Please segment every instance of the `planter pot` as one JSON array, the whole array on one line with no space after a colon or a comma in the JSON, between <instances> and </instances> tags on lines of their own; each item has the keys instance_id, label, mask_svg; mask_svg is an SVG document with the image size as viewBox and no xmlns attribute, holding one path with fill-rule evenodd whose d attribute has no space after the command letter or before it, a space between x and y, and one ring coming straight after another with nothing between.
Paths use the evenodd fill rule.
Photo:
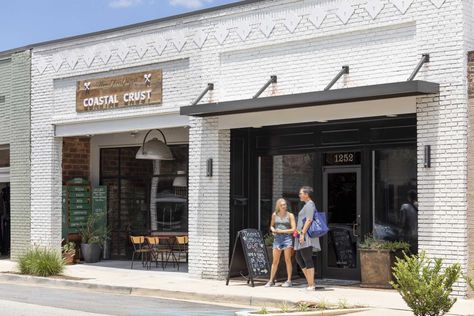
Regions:
<instances>
[{"instance_id":1,"label":"planter pot","mask_svg":"<svg viewBox=\"0 0 474 316\"><path fill-rule=\"evenodd\" d=\"M100 245L96 244L81 244L81 251L85 262L88 263L95 263L100 261L100 258L102 253L102 249Z\"/></svg>"},{"instance_id":2,"label":"planter pot","mask_svg":"<svg viewBox=\"0 0 474 316\"><path fill-rule=\"evenodd\" d=\"M284 257L284 253L282 253L280 257L280 261L277 272L276 277L276 281L286 281L287 279L286 264ZM272 246L266 246L269 259L270 267L270 269L272 264L273 258L273 251ZM298 275L297 265L293 255L292 260L293 269L292 271L293 277L297 277Z\"/></svg>"},{"instance_id":3,"label":"planter pot","mask_svg":"<svg viewBox=\"0 0 474 316\"><path fill-rule=\"evenodd\" d=\"M361 275L361 287L382 288L392 288L389 282L395 280L392 271L396 258L402 256L402 252L395 252L387 250L360 249Z\"/></svg>"},{"instance_id":4,"label":"planter pot","mask_svg":"<svg viewBox=\"0 0 474 316\"><path fill-rule=\"evenodd\" d=\"M63 255L64 261L66 265L73 265L74 263L75 252L66 252L68 253L63 253Z\"/></svg>"}]
</instances>

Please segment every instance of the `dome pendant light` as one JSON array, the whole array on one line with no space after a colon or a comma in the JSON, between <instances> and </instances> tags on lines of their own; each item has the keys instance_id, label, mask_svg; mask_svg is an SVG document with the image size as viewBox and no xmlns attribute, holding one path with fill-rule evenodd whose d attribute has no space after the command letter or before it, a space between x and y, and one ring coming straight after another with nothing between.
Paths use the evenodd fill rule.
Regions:
<instances>
[{"instance_id":1,"label":"dome pendant light","mask_svg":"<svg viewBox=\"0 0 474 316\"><path fill-rule=\"evenodd\" d=\"M149 130L145 136L142 145L138 151L136 155L136 159L157 160L174 160L173 154L167 144L166 138L164 134L160 129L155 129L162 134L164 142L154 138L146 142L148 135L154 130Z\"/></svg>"}]
</instances>

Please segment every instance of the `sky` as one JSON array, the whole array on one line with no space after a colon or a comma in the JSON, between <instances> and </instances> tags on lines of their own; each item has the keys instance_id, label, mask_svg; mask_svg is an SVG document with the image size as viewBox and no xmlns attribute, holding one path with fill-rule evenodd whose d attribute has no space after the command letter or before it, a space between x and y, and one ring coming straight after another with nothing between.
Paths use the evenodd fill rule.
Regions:
<instances>
[{"instance_id":1,"label":"sky","mask_svg":"<svg viewBox=\"0 0 474 316\"><path fill-rule=\"evenodd\" d=\"M0 0L0 52L11 49L45 41L93 32L169 16L239 1L235 0Z\"/></svg>"}]
</instances>

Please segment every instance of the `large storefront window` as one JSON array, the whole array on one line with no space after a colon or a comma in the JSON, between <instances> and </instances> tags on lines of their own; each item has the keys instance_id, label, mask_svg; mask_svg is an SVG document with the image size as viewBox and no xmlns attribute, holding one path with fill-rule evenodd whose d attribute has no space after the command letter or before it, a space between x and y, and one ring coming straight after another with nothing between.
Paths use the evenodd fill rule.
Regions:
<instances>
[{"instance_id":1,"label":"large storefront window","mask_svg":"<svg viewBox=\"0 0 474 316\"><path fill-rule=\"evenodd\" d=\"M111 256L117 258L126 258L131 256L131 246L129 242L129 235L147 235L153 232L188 232L187 181L188 145L170 146L176 160L168 161L157 161L136 159L135 156L140 147L110 148L101 149L101 167L100 172L101 176L100 183L108 186L108 225L111 230Z\"/></svg>"},{"instance_id":2,"label":"large storefront window","mask_svg":"<svg viewBox=\"0 0 474 316\"><path fill-rule=\"evenodd\" d=\"M173 146L171 147L175 160L169 161L159 161L155 162L155 169L152 182L152 193L150 209L151 209L151 227L153 231L162 232L188 232L188 205L187 201L188 197L187 178L188 154L188 145L181 146Z\"/></svg>"},{"instance_id":3,"label":"large storefront window","mask_svg":"<svg viewBox=\"0 0 474 316\"><path fill-rule=\"evenodd\" d=\"M271 216L274 211L276 201L280 198L285 198L288 204L289 211L297 215L301 206L298 195L299 189L303 186L313 186L314 171L313 160L313 154L299 154L295 155L267 156L260 157L260 213L259 226L263 234L268 234L271 220Z\"/></svg>"},{"instance_id":4,"label":"large storefront window","mask_svg":"<svg viewBox=\"0 0 474 316\"><path fill-rule=\"evenodd\" d=\"M128 240L128 236L132 234L137 235L145 235L149 230L149 193L150 181L153 169L153 165L151 161L147 160L138 160L134 158L139 147L129 147L127 148L107 148L101 150L101 184L108 186L108 225L111 230L111 253L112 257L129 257L131 249Z\"/></svg>"},{"instance_id":5,"label":"large storefront window","mask_svg":"<svg viewBox=\"0 0 474 316\"><path fill-rule=\"evenodd\" d=\"M377 150L373 151L373 201L374 235L375 237L387 240L403 240L410 243L412 251L416 252L418 241L417 177L416 152L415 146L401 148Z\"/></svg>"}]
</instances>

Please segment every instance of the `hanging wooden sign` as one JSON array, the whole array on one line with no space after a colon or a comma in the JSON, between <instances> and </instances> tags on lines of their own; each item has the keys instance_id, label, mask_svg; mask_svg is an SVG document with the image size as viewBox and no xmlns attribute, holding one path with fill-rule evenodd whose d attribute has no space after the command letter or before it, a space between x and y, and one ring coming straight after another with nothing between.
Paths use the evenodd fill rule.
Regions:
<instances>
[{"instance_id":1,"label":"hanging wooden sign","mask_svg":"<svg viewBox=\"0 0 474 316\"><path fill-rule=\"evenodd\" d=\"M231 277L240 275L246 277L249 283L254 287L254 279L263 279L268 280L270 273L270 265L267 252L261 232L255 229L245 229L238 232L234 246L230 265L226 284L228 285Z\"/></svg>"},{"instance_id":2,"label":"hanging wooden sign","mask_svg":"<svg viewBox=\"0 0 474 316\"><path fill-rule=\"evenodd\" d=\"M136 73L113 77L89 80L77 81L76 98L76 112L87 112L147 105L157 105L162 103L162 70L149 71Z\"/></svg>"}]
</instances>

